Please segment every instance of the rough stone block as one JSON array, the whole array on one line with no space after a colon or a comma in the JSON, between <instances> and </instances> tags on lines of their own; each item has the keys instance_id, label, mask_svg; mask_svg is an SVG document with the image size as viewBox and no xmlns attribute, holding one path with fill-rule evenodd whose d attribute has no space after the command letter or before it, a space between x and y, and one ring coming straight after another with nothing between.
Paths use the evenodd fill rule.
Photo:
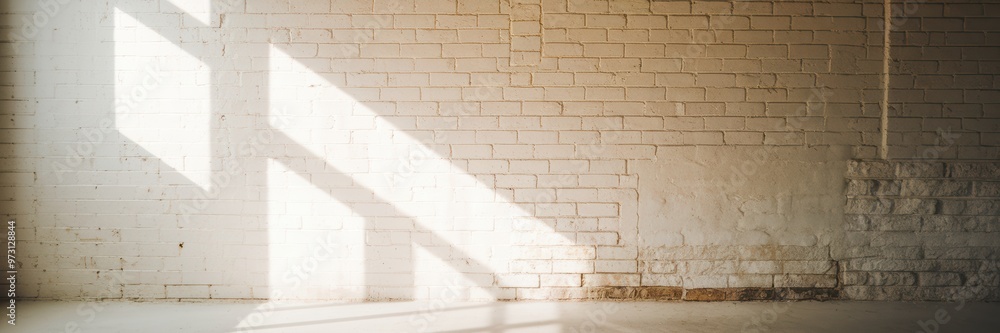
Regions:
<instances>
[{"instance_id":1,"label":"rough stone block","mask_svg":"<svg viewBox=\"0 0 1000 333\"><path fill-rule=\"evenodd\" d=\"M837 289L829 288L780 288L776 290L775 300L810 300L825 301L839 298L840 293Z\"/></svg>"},{"instance_id":2,"label":"rough stone block","mask_svg":"<svg viewBox=\"0 0 1000 333\"><path fill-rule=\"evenodd\" d=\"M834 261L786 261L781 264L785 273L806 274L835 274L837 269L837 263Z\"/></svg>"},{"instance_id":3,"label":"rough stone block","mask_svg":"<svg viewBox=\"0 0 1000 333\"><path fill-rule=\"evenodd\" d=\"M726 300L735 301L751 301L774 300L776 295L774 288L731 288L727 290L726 296Z\"/></svg>"},{"instance_id":4,"label":"rough stone block","mask_svg":"<svg viewBox=\"0 0 1000 333\"><path fill-rule=\"evenodd\" d=\"M893 180L875 180L853 179L848 181L847 192L847 196L900 196L900 182Z\"/></svg>"},{"instance_id":5,"label":"rough stone block","mask_svg":"<svg viewBox=\"0 0 1000 333\"><path fill-rule=\"evenodd\" d=\"M915 215L884 215L880 216L872 216L868 218L870 230L887 231L917 231L922 229L922 220L921 216Z\"/></svg>"},{"instance_id":6,"label":"rough stone block","mask_svg":"<svg viewBox=\"0 0 1000 333\"><path fill-rule=\"evenodd\" d=\"M743 274L741 275L733 275L729 276L728 283L729 287L750 288L773 288L773 275L759 275Z\"/></svg>"},{"instance_id":7,"label":"rough stone block","mask_svg":"<svg viewBox=\"0 0 1000 333\"><path fill-rule=\"evenodd\" d=\"M975 197L1000 197L1000 182L976 182L976 190Z\"/></svg>"},{"instance_id":8,"label":"rough stone block","mask_svg":"<svg viewBox=\"0 0 1000 333\"><path fill-rule=\"evenodd\" d=\"M960 274L952 272L919 272L917 274L920 287L921 286L958 286L962 285L962 278Z\"/></svg>"},{"instance_id":9,"label":"rough stone block","mask_svg":"<svg viewBox=\"0 0 1000 333\"><path fill-rule=\"evenodd\" d=\"M679 287L643 287L639 289L639 299L664 300L677 300L681 299L683 292L683 288Z\"/></svg>"},{"instance_id":10,"label":"rough stone block","mask_svg":"<svg viewBox=\"0 0 1000 333\"><path fill-rule=\"evenodd\" d=\"M938 201L933 199L896 199L891 201L891 213L899 215L926 215L935 213Z\"/></svg>"},{"instance_id":11,"label":"rough stone block","mask_svg":"<svg viewBox=\"0 0 1000 333\"><path fill-rule=\"evenodd\" d=\"M909 272L869 272L867 275L867 279L866 283L869 285L882 286L909 286L916 285L917 278L915 273Z\"/></svg>"},{"instance_id":12,"label":"rough stone block","mask_svg":"<svg viewBox=\"0 0 1000 333\"><path fill-rule=\"evenodd\" d=\"M1000 163L976 163L958 162L956 163L949 163L947 167L947 176L950 178L960 178L983 179L993 180L1000 179Z\"/></svg>"},{"instance_id":13,"label":"rough stone block","mask_svg":"<svg viewBox=\"0 0 1000 333\"><path fill-rule=\"evenodd\" d=\"M844 213L851 214L889 214L892 210L892 201L888 200L869 199L861 198L848 198Z\"/></svg>"},{"instance_id":14,"label":"rough stone block","mask_svg":"<svg viewBox=\"0 0 1000 333\"><path fill-rule=\"evenodd\" d=\"M889 162L881 161L855 161L857 160L848 162L848 173L847 171L848 178L891 178L894 174L894 167Z\"/></svg>"},{"instance_id":15,"label":"rough stone block","mask_svg":"<svg viewBox=\"0 0 1000 333\"><path fill-rule=\"evenodd\" d=\"M997 200L981 199L968 200L952 199L941 200L941 204L938 214L951 215L988 216L995 216L1000 215L1000 204Z\"/></svg>"},{"instance_id":16,"label":"rough stone block","mask_svg":"<svg viewBox=\"0 0 1000 333\"><path fill-rule=\"evenodd\" d=\"M639 300L680 300L684 289L680 287L594 287L588 289L587 299L592 299Z\"/></svg>"},{"instance_id":17,"label":"rough stone block","mask_svg":"<svg viewBox=\"0 0 1000 333\"><path fill-rule=\"evenodd\" d=\"M832 288L837 286L837 279L835 275L790 274L775 276L774 283L776 287L780 288L784 287L803 288Z\"/></svg>"},{"instance_id":18,"label":"rough stone block","mask_svg":"<svg viewBox=\"0 0 1000 333\"><path fill-rule=\"evenodd\" d=\"M895 176L901 178L939 178L945 176L945 168L944 163L926 162L897 162L895 168Z\"/></svg>"},{"instance_id":19,"label":"rough stone block","mask_svg":"<svg viewBox=\"0 0 1000 333\"><path fill-rule=\"evenodd\" d=\"M899 195L906 197L960 197L972 195L972 182L968 181L925 180L910 179L901 181L901 187Z\"/></svg>"},{"instance_id":20,"label":"rough stone block","mask_svg":"<svg viewBox=\"0 0 1000 333\"><path fill-rule=\"evenodd\" d=\"M726 300L727 293L725 289L705 288L700 288L696 289L686 289L684 294L683 299L689 301L721 301Z\"/></svg>"},{"instance_id":21,"label":"rough stone block","mask_svg":"<svg viewBox=\"0 0 1000 333\"><path fill-rule=\"evenodd\" d=\"M849 231L862 231L871 230L869 219L864 215L847 214L845 217L845 229Z\"/></svg>"},{"instance_id":22,"label":"rough stone block","mask_svg":"<svg viewBox=\"0 0 1000 333\"><path fill-rule=\"evenodd\" d=\"M866 196L871 195L871 186L870 181L864 180L852 179L848 181L846 193L849 196Z\"/></svg>"}]
</instances>

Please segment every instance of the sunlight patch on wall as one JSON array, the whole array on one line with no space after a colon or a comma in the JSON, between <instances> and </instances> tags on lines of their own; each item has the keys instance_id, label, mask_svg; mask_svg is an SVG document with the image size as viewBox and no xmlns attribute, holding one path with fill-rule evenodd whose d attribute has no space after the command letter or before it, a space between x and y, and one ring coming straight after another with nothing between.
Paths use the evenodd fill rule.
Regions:
<instances>
[{"instance_id":1,"label":"sunlight patch on wall","mask_svg":"<svg viewBox=\"0 0 1000 333\"><path fill-rule=\"evenodd\" d=\"M359 215L375 220L382 218L406 218L415 222L411 242L423 246L446 245L446 248L431 252L416 252L418 265L439 266L422 254L461 259L446 262L456 270L454 275L458 281L478 273L504 273L508 271L507 249L518 242L530 242L538 237L549 239L562 237L533 218L531 212L511 203L494 191L491 184L485 184L452 163L448 158L426 148L423 143L383 118L383 116L282 51L279 46L270 46L270 110L285 109L291 124L279 130L314 155L323 159L325 164L352 179L353 190L345 190L332 196L361 200L349 205ZM426 267L413 267L419 271L434 271ZM423 156L418 159L412 158L414 150ZM573 244L572 239L554 243ZM401 171L400 164L405 164L405 171ZM464 258L472 259L459 265ZM426 281L417 276L414 281Z\"/></svg>"},{"instance_id":2,"label":"sunlight patch on wall","mask_svg":"<svg viewBox=\"0 0 1000 333\"><path fill-rule=\"evenodd\" d=\"M311 182L278 161L269 160L267 180L268 216L269 285L273 298L278 291L280 298L299 299L303 298L346 299L364 299L365 273L364 252L365 238L363 217L356 216L349 207L333 198L323 190L318 188Z\"/></svg>"},{"instance_id":3,"label":"sunlight patch on wall","mask_svg":"<svg viewBox=\"0 0 1000 333\"><path fill-rule=\"evenodd\" d=\"M177 7L179 12L187 14L184 18L192 18L205 25L206 26L210 25L211 5L212 0L162 0L170 3Z\"/></svg>"},{"instance_id":4,"label":"sunlight patch on wall","mask_svg":"<svg viewBox=\"0 0 1000 333\"><path fill-rule=\"evenodd\" d=\"M183 176L177 179L177 183L191 182L206 190L210 190L210 99L209 82L210 70L205 64L130 15L116 8L114 12L115 116L115 126L120 133L137 144ZM161 180L172 182L167 170L161 170Z\"/></svg>"}]
</instances>

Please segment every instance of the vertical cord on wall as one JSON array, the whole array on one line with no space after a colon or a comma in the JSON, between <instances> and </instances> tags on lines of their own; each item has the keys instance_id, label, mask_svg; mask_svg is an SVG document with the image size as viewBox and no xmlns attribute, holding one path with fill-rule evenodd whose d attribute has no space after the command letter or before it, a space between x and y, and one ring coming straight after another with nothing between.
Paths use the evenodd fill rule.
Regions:
<instances>
[{"instance_id":1,"label":"vertical cord on wall","mask_svg":"<svg viewBox=\"0 0 1000 333\"><path fill-rule=\"evenodd\" d=\"M883 92L881 106L881 124L880 128L881 136L880 148L879 150L881 159L885 160L888 159L888 135L889 113L889 102L890 60L890 35L892 20L891 0L884 0L883 45L883 71L882 88Z\"/></svg>"}]
</instances>

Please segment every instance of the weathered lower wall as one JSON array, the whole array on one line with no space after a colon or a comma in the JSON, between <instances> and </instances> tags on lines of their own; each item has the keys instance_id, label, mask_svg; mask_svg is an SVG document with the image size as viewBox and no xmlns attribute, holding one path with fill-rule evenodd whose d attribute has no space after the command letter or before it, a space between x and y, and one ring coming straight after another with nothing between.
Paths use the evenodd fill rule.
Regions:
<instances>
[{"instance_id":1,"label":"weathered lower wall","mask_svg":"<svg viewBox=\"0 0 1000 333\"><path fill-rule=\"evenodd\" d=\"M637 163L641 181L639 188L640 224L640 261L644 283L666 283L692 290L712 290L716 296L687 297L691 299L718 299L725 293L728 299L740 299L731 295L747 288L768 292L745 298L763 297L792 298L835 297L838 284L836 247L843 242L842 215L844 162L848 151L835 148L799 148L678 147L659 151L656 159L648 163Z\"/></svg>"},{"instance_id":2,"label":"weathered lower wall","mask_svg":"<svg viewBox=\"0 0 1000 333\"><path fill-rule=\"evenodd\" d=\"M846 213L848 248L842 263L843 298L869 300L1000 300L1000 186L1000 162L937 161L856 161L849 164Z\"/></svg>"}]
</instances>

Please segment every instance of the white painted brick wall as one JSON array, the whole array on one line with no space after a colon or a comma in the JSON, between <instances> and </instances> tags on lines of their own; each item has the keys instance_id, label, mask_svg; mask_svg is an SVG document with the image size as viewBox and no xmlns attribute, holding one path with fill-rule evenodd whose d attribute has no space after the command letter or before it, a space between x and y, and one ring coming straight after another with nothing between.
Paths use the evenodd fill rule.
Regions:
<instances>
[{"instance_id":1,"label":"white painted brick wall","mask_svg":"<svg viewBox=\"0 0 1000 333\"><path fill-rule=\"evenodd\" d=\"M444 287L465 287L468 298L535 299L595 297L603 287L763 288L834 288L840 283L835 261L844 238L842 173L845 159L877 157L882 51L881 2L848 0L776 2L549 0L405 0L213 1L210 9L195 1L90 2L50 0L3 4L2 26L5 79L0 85L3 212L19 221L23 296L35 298L129 298L134 299L275 298L366 299L428 298ZM963 3L962 8L930 4L913 17L926 25L903 25L893 39L914 35L894 51L893 84L893 147L927 141L931 128L952 126L966 134L942 157L996 157L995 94L993 3ZM935 35L932 18L958 15L967 31ZM921 67L921 52L935 52L939 70L952 69L955 75L940 79ZM955 37L964 40L956 49L934 47ZM952 276L921 276L921 280L947 284ZM950 81L961 89L937 86Z\"/></svg>"}]
</instances>

